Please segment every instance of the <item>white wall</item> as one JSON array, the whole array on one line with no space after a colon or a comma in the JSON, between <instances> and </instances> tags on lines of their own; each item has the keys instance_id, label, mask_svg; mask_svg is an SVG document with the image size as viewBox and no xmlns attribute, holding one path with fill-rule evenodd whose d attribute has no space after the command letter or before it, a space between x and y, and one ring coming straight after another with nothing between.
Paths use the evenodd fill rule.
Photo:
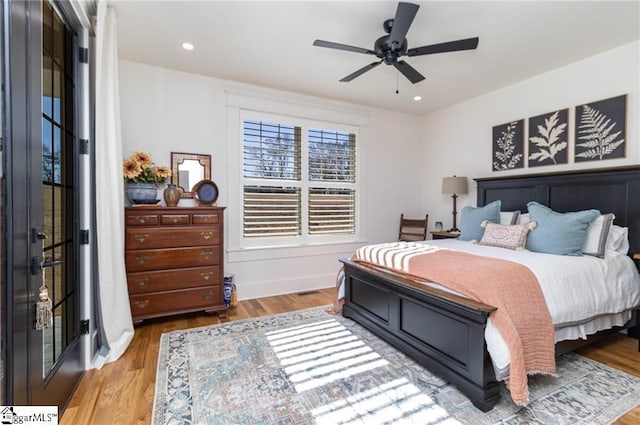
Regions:
<instances>
[{"instance_id":1,"label":"white wall","mask_svg":"<svg viewBox=\"0 0 640 425\"><path fill-rule=\"evenodd\" d=\"M453 106L430 114L423 120L422 129L423 158L421 180L424 184L423 206L430 214L430 228L437 220L443 221L445 229L451 226L452 198L441 194L441 181L443 176L459 175L469 177L469 193L458 198L458 212L464 205L476 205L476 190L473 178L503 176L579 169L613 167L640 163L640 40L620 47ZM544 166L497 172L492 172L492 127L509 121L527 118L569 107L569 164ZM627 93L626 158L573 163L574 118L575 106L620 95Z\"/></svg>"},{"instance_id":2,"label":"white wall","mask_svg":"<svg viewBox=\"0 0 640 425\"><path fill-rule=\"evenodd\" d=\"M227 163L229 155L227 119L227 98L225 90L236 90L323 107L357 110L369 115L369 125L361 131L358 141L366 149L362 165L365 203L361 206L366 213L365 242L376 243L394 240L397 236L397 228L400 213L421 216L421 186L413 180L419 168L422 156L419 140L421 119L415 116L288 93L121 60L120 65L120 82L123 143L123 153L128 156L134 150L148 151L158 165L169 165L171 151L208 154L212 155L212 178L221 189L217 205L228 206L229 181L240 176L230 175ZM353 247L337 245L299 248L293 255L284 258L268 259L257 254L253 260L236 260L229 262L228 252L226 256L225 274L235 274L240 299L245 299L332 286L339 267L338 258L350 255ZM227 208L225 215L241 213Z\"/></svg>"},{"instance_id":3,"label":"white wall","mask_svg":"<svg viewBox=\"0 0 640 425\"><path fill-rule=\"evenodd\" d=\"M420 118L410 115L320 99L121 60L120 66L123 142L123 152L127 155L134 150L149 151L158 165L169 165L171 151L212 154L212 178L220 188L219 205L227 205L231 176L227 164L229 153L228 142L226 90L235 90L322 107L334 107L360 111L369 115L369 124L360 134L359 143L366 144L362 178L365 185L365 242L376 243L395 240L400 212L417 217L429 212L430 228L437 221L443 221L445 229L451 226L452 197L440 194L442 176L465 175L469 177L470 193L459 198L458 209L477 203L473 178L586 168L613 167L640 163L640 82L640 42L635 42L573 64L563 67ZM308 290L332 285L339 266L337 259L352 254L351 245L298 248L293 255L270 259L260 254L251 259L229 261L226 254L225 274L235 273L241 299ZM491 171L492 127L516 119L526 118L563 108L569 108L570 164L522 169L497 173ZM626 158L573 164L574 106L627 93L627 145ZM241 213L227 209L225 215Z\"/></svg>"}]
</instances>

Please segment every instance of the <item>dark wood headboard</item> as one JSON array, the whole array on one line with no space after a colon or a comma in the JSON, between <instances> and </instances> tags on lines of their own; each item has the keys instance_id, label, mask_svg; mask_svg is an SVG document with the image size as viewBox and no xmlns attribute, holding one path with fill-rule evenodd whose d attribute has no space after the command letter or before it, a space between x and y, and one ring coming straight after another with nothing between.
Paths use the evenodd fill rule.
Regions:
<instances>
[{"instance_id":1,"label":"dark wood headboard","mask_svg":"<svg viewBox=\"0 0 640 425\"><path fill-rule=\"evenodd\" d=\"M575 211L594 208L602 212L615 214L615 224L629 228L630 255L640 252L640 166L576 171L477 179L477 205L482 206L495 200L502 200L502 211L519 210L525 214L528 201L535 201L561 212Z\"/></svg>"}]
</instances>

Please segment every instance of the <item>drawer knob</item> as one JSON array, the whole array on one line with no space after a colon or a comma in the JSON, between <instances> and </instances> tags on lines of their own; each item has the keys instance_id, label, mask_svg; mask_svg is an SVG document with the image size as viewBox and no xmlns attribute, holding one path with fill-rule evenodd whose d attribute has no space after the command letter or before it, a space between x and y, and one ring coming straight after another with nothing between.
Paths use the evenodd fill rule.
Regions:
<instances>
[{"instance_id":1,"label":"drawer knob","mask_svg":"<svg viewBox=\"0 0 640 425\"><path fill-rule=\"evenodd\" d=\"M144 264L148 261L150 257L146 255L142 255L144 256L136 256L135 258L135 262L140 265Z\"/></svg>"},{"instance_id":2,"label":"drawer knob","mask_svg":"<svg viewBox=\"0 0 640 425\"><path fill-rule=\"evenodd\" d=\"M139 233L141 234L137 234L133 237L140 243L144 243L148 238L149 240L150 234L148 233Z\"/></svg>"},{"instance_id":3,"label":"drawer knob","mask_svg":"<svg viewBox=\"0 0 640 425\"><path fill-rule=\"evenodd\" d=\"M138 309L142 309L146 308L149 304L149 300L137 300L135 301L134 302L134 306L138 308Z\"/></svg>"},{"instance_id":4,"label":"drawer knob","mask_svg":"<svg viewBox=\"0 0 640 425\"><path fill-rule=\"evenodd\" d=\"M148 285L149 280L148 278L139 278L135 280L135 283L139 286L145 286L147 283Z\"/></svg>"},{"instance_id":5,"label":"drawer knob","mask_svg":"<svg viewBox=\"0 0 640 425\"><path fill-rule=\"evenodd\" d=\"M201 252L200 256L204 258L204 259L208 259L214 256L212 251L203 251L205 252Z\"/></svg>"},{"instance_id":6,"label":"drawer knob","mask_svg":"<svg viewBox=\"0 0 640 425\"><path fill-rule=\"evenodd\" d=\"M147 221L147 217L139 216L138 216L135 218L138 224L145 224Z\"/></svg>"},{"instance_id":7,"label":"drawer knob","mask_svg":"<svg viewBox=\"0 0 640 425\"><path fill-rule=\"evenodd\" d=\"M213 232L201 232L200 234L203 239L206 240L211 239L213 236Z\"/></svg>"},{"instance_id":8,"label":"drawer knob","mask_svg":"<svg viewBox=\"0 0 640 425\"><path fill-rule=\"evenodd\" d=\"M205 280L208 280L212 278L213 276L213 272L203 272L199 275Z\"/></svg>"},{"instance_id":9,"label":"drawer knob","mask_svg":"<svg viewBox=\"0 0 640 425\"><path fill-rule=\"evenodd\" d=\"M212 299L214 295L213 292L210 291L203 294L202 293L202 298L206 300Z\"/></svg>"},{"instance_id":10,"label":"drawer knob","mask_svg":"<svg viewBox=\"0 0 640 425\"><path fill-rule=\"evenodd\" d=\"M171 218L171 220L173 223L177 223L179 219L177 218L179 217L175 217L175 216Z\"/></svg>"}]
</instances>

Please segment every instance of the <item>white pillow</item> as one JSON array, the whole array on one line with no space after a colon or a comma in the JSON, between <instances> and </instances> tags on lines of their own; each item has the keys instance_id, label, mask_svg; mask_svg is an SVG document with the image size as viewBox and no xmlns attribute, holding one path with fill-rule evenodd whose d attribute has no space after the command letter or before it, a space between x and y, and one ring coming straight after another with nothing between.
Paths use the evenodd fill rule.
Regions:
<instances>
[{"instance_id":1,"label":"white pillow","mask_svg":"<svg viewBox=\"0 0 640 425\"><path fill-rule=\"evenodd\" d=\"M582 254L594 256L600 258L604 258L606 245L612 224L615 218L614 214L608 213L610 214L602 214L590 224L587 230L587 235L582 250Z\"/></svg>"},{"instance_id":2,"label":"white pillow","mask_svg":"<svg viewBox=\"0 0 640 425\"><path fill-rule=\"evenodd\" d=\"M629 249L628 232L628 228L616 225L612 225L609 234L606 245L606 252L622 254L623 255L627 255Z\"/></svg>"},{"instance_id":3,"label":"white pillow","mask_svg":"<svg viewBox=\"0 0 640 425\"><path fill-rule=\"evenodd\" d=\"M513 225L518 224L518 219L520 215L520 211L518 209L514 211L505 212L501 211L500 214L500 223L498 224L505 225Z\"/></svg>"},{"instance_id":4,"label":"white pillow","mask_svg":"<svg viewBox=\"0 0 640 425\"><path fill-rule=\"evenodd\" d=\"M529 218L529 214L527 213L523 214L520 214L518 220L518 224L525 224L529 223L530 219Z\"/></svg>"}]
</instances>

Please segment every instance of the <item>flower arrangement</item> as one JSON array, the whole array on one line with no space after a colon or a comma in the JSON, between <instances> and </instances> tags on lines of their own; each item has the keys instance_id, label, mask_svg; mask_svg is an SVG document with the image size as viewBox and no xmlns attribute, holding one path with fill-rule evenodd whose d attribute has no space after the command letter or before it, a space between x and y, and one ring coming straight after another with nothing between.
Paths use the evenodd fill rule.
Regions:
<instances>
[{"instance_id":1,"label":"flower arrangement","mask_svg":"<svg viewBox=\"0 0 640 425\"><path fill-rule=\"evenodd\" d=\"M139 182L160 184L165 182L171 175L171 169L168 167L154 165L151 155L144 152L135 151L130 157L123 160L123 173L126 182Z\"/></svg>"}]
</instances>

